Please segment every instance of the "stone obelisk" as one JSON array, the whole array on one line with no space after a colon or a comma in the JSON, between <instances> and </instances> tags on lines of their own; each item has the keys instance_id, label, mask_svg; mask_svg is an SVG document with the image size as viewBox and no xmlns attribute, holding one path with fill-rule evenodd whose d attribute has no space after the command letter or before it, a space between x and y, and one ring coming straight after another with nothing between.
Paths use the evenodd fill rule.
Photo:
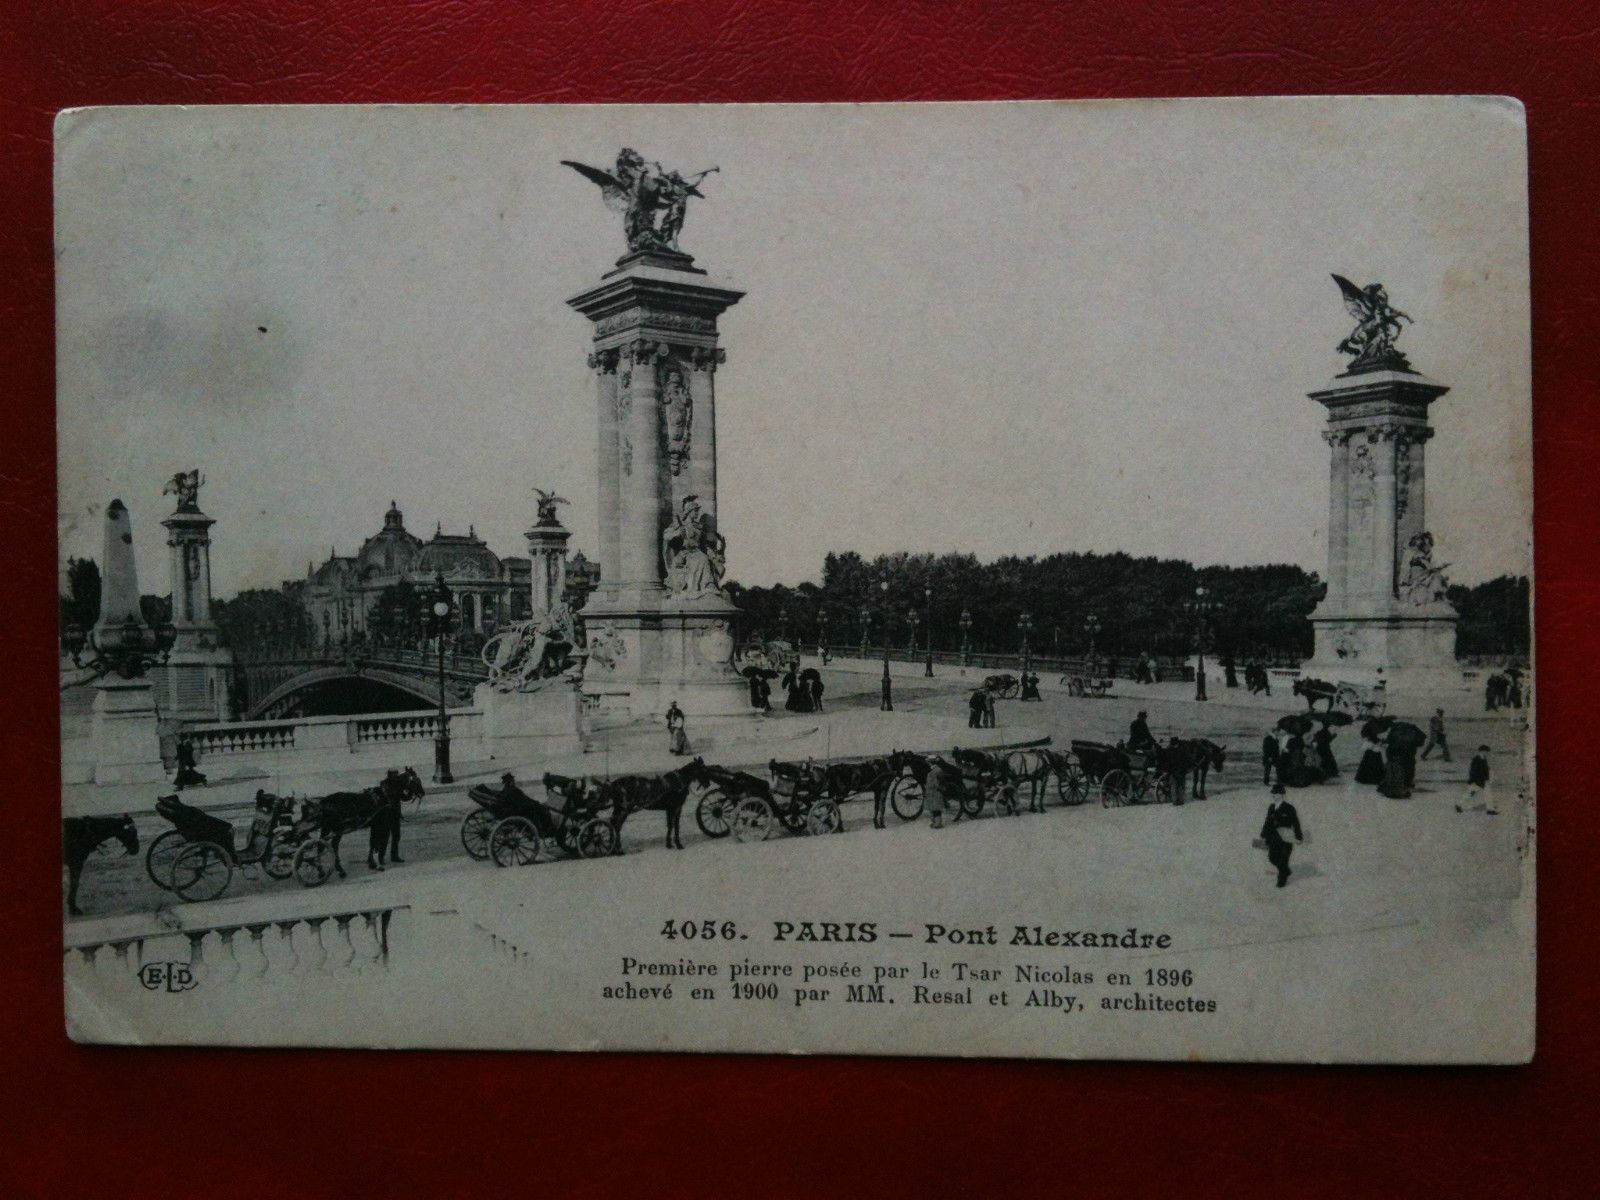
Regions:
<instances>
[{"instance_id":1,"label":"stone obelisk","mask_svg":"<svg viewBox=\"0 0 1600 1200\"><path fill-rule=\"evenodd\" d=\"M109 671L96 681L91 731L94 761L94 782L101 785L162 782L166 778L160 751L159 720L153 686L138 659L138 651L155 641L142 616L129 511L119 498L109 504L106 514L100 610L93 637L101 652L118 658L126 669Z\"/></svg>"},{"instance_id":2,"label":"stone obelisk","mask_svg":"<svg viewBox=\"0 0 1600 1200\"><path fill-rule=\"evenodd\" d=\"M1390 691L1427 691L1460 687L1463 679L1454 655L1457 614L1445 598L1444 568L1432 562L1433 540L1425 516L1425 449L1434 432L1429 423L1429 405L1450 389L1413 370L1393 343L1406 316L1389 306L1386 293L1378 283L1361 288L1335 275L1350 310L1361 324L1338 348L1355 356L1346 371L1308 397L1328 410L1323 435L1331 450L1327 593L1312 617L1315 639L1314 657L1302 665L1303 676L1372 686L1381 680Z\"/></svg>"},{"instance_id":3,"label":"stone obelisk","mask_svg":"<svg viewBox=\"0 0 1600 1200\"><path fill-rule=\"evenodd\" d=\"M168 714L184 723L223 721L230 715L229 693L231 654L221 649L221 637L212 615L212 603L209 530L216 522L200 510L197 494L205 479L197 470L177 474L166 490L178 496L175 511L161 523L168 531L167 545L170 551L171 621L176 631L176 642L164 668Z\"/></svg>"},{"instance_id":4,"label":"stone obelisk","mask_svg":"<svg viewBox=\"0 0 1600 1200\"><path fill-rule=\"evenodd\" d=\"M583 610L588 646L582 688L591 726L658 718L674 700L691 719L748 714L745 685L732 666L734 608L721 590L724 542L718 519L714 374L725 357L718 340L718 317L744 294L713 283L676 244L688 197L701 195L693 182L623 150L612 173L568 163L601 187L609 204L624 209L628 251L598 283L567 302L594 323L591 355L598 405L598 507L602 582Z\"/></svg>"}]
</instances>

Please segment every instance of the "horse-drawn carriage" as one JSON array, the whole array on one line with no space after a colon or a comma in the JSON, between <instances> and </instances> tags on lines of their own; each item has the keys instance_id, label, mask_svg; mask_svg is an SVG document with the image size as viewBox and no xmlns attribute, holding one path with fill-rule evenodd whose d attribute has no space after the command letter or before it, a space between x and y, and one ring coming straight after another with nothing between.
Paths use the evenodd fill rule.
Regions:
<instances>
[{"instance_id":1,"label":"horse-drawn carriage","mask_svg":"<svg viewBox=\"0 0 1600 1200\"><path fill-rule=\"evenodd\" d=\"M172 892L185 901L200 902L215 899L228 889L237 868L259 866L270 878L281 880L297 875L303 839L292 824L293 799L258 791L251 822L243 845L236 845L234 828L229 822L182 802L175 794L158 798L155 811L175 827L157 836L147 848L145 864L149 877L162 890ZM310 887L323 880L312 873L300 881Z\"/></svg>"},{"instance_id":2,"label":"horse-drawn carriage","mask_svg":"<svg viewBox=\"0 0 1600 1200\"><path fill-rule=\"evenodd\" d=\"M1103 807L1117 807L1135 804L1172 803L1179 799L1180 781L1176 775L1162 768L1157 750L1131 751L1124 747L1073 739L1071 744L1074 757L1088 786L1098 787Z\"/></svg>"},{"instance_id":3,"label":"horse-drawn carriage","mask_svg":"<svg viewBox=\"0 0 1600 1200\"><path fill-rule=\"evenodd\" d=\"M808 763L770 763L771 781L755 775L718 766L700 764L702 791L696 807L696 822L708 837L719 838L731 835L737 842L767 840L779 826L792 834L818 835L843 831L843 821L838 801L829 795L827 770Z\"/></svg>"},{"instance_id":4,"label":"horse-drawn carriage","mask_svg":"<svg viewBox=\"0 0 1600 1200\"><path fill-rule=\"evenodd\" d=\"M530 798L511 782L501 789L479 784L467 793L477 806L462 821L459 838L469 856L479 861L492 860L498 867L525 866L535 863L547 846L590 859L612 854L618 842L615 826L600 813L609 804L600 797L600 788L589 780L547 775L544 780L547 794L562 798L560 807Z\"/></svg>"},{"instance_id":5,"label":"horse-drawn carriage","mask_svg":"<svg viewBox=\"0 0 1600 1200\"><path fill-rule=\"evenodd\" d=\"M1110 677L1093 673L1063 675L1060 685L1065 688L1070 696L1078 698L1088 697L1103 698L1109 694L1114 682Z\"/></svg>"},{"instance_id":6,"label":"horse-drawn carriage","mask_svg":"<svg viewBox=\"0 0 1600 1200\"><path fill-rule=\"evenodd\" d=\"M982 685L982 689L991 693L999 699L1014 699L1019 695L1021 686L1020 680L1016 677L1009 674L995 674L985 678Z\"/></svg>"},{"instance_id":7,"label":"horse-drawn carriage","mask_svg":"<svg viewBox=\"0 0 1600 1200\"><path fill-rule=\"evenodd\" d=\"M1324 702L1326 712L1342 711L1349 714L1352 719L1358 721L1376 720L1384 716L1386 709L1386 689L1382 679L1370 687L1361 687L1348 682L1333 683L1309 677L1293 681L1293 694L1305 698L1309 711L1315 711L1317 702Z\"/></svg>"},{"instance_id":8,"label":"horse-drawn carriage","mask_svg":"<svg viewBox=\"0 0 1600 1200\"><path fill-rule=\"evenodd\" d=\"M915 820L925 812L926 793L931 772L938 771L953 819L962 815L975 816L981 812L985 803L992 803L997 813L1015 815L1018 810L1017 791L1009 774L1004 756L983 751L955 748L949 758L900 752L896 756L903 765L893 780L889 792L889 801L897 816L906 821Z\"/></svg>"}]
</instances>

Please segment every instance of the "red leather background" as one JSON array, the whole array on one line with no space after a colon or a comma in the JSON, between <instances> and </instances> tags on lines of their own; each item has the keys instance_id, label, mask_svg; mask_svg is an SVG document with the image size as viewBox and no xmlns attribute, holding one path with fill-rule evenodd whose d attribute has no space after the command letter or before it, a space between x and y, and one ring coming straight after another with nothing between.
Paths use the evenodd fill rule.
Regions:
<instances>
[{"instance_id":1,"label":"red leather background","mask_svg":"<svg viewBox=\"0 0 1600 1200\"><path fill-rule=\"evenodd\" d=\"M39 1195L426 1194L857 1196L878 1195L1591 1195L1596 1193L1596 739L1591 713L1597 436L1597 177L1600 173L1600 38L1593 1L1447 4L1400 0L1069 3L714 0L707 3L478 0L32 0L0 12L0 347L7 427L0 441L0 507L8 556L0 644L7 679L0 778L0 1081L1 1193ZM1529 1069L1427 1071L715 1057L129 1051L73 1047L61 1027L52 592L55 579L50 166L52 113L63 106L108 103L872 100L1279 93L1508 92L1527 103L1531 147L1540 651L1540 1031L1538 1059Z\"/></svg>"}]
</instances>

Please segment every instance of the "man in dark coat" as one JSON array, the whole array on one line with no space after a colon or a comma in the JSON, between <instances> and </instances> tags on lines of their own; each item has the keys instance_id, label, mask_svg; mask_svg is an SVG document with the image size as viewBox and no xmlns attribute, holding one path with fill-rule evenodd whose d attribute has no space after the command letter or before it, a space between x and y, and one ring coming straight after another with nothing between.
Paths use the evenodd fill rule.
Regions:
<instances>
[{"instance_id":1,"label":"man in dark coat","mask_svg":"<svg viewBox=\"0 0 1600 1200\"><path fill-rule=\"evenodd\" d=\"M981 688L973 691L969 699L969 728L982 728L985 711L985 694Z\"/></svg>"},{"instance_id":2,"label":"man in dark coat","mask_svg":"<svg viewBox=\"0 0 1600 1200\"><path fill-rule=\"evenodd\" d=\"M1276 887L1284 888L1291 873L1289 864L1294 844L1303 841L1303 834L1297 812L1286 798L1270 802L1260 836L1265 845L1270 863L1278 871ZM1284 786L1280 783L1272 788L1275 797L1284 795ZM1293 832L1292 843L1286 835Z\"/></svg>"},{"instance_id":3,"label":"man in dark coat","mask_svg":"<svg viewBox=\"0 0 1600 1200\"><path fill-rule=\"evenodd\" d=\"M1135 753L1154 753L1158 748L1158 744L1149 727L1147 711L1141 710L1130 725L1129 736L1127 742L1127 751Z\"/></svg>"},{"instance_id":4,"label":"man in dark coat","mask_svg":"<svg viewBox=\"0 0 1600 1200\"><path fill-rule=\"evenodd\" d=\"M1333 734L1328 726L1324 725L1312 738L1317 757L1317 769L1324 780L1337 777L1340 772L1332 750Z\"/></svg>"},{"instance_id":5,"label":"man in dark coat","mask_svg":"<svg viewBox=\"0 0 1600 1200\"><path fill-rule=\"evenodd\" d=\"M207 776L197 771L197 760L192 738L185 734L178 739L176 754L177 771L173 786L178 789L194 785L205 785Z\"/></svg>"},{"instance_id":6,"label":"man in dark coat","mask_svg":"<svg viewBox=\"0 0 1600 1200\"><path fill-rule=\"evenodd\" d=\"M368 866L372 869L384 871L385 858L394 865L402 865L405 861L399 854L402 819L402 792L400 786L400 770L391 767L379 787L380 804L370 824Z\"/></svg>"},{"instance_id":7,"label":"man in dark coat","mask_svg":"<svg viewBox=\"0 0 1600 1200\"><path fill-rule=\"evenodd\" d=\"M1275 731L1269 731L1264 737L1262 742L1263 786L1269 786L1278 760L1278 740Z\"/></svg>"}]
</instances>

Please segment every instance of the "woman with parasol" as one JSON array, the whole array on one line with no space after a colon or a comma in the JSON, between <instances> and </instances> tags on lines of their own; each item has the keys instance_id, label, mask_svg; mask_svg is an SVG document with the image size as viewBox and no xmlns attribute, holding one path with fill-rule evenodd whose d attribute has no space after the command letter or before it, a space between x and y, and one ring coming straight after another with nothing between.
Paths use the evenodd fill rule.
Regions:
<instances>
[{"instance_id":1,"label":"woman with parasol","mask_svg":"<svg viewBox=\"0 0 1600 1200\"><path fill-rule=\"evenodd\" d=\"M1307 714L1297 713L1280 718L1276 725L1289 736L1278 757L1278 785L1299 788L1315 782L1314 773L1307 762L1305 735L1313 729L1313 722Z\"/></svg>"},{"instance_id":2,"label":"woman with parasol","mask_svg":"<svg viewBox=\"0 0 1600 1200\"><path fill-rule=\"evenodd\" d=\"M1331 728L1352 724L1352 718L1348 713L1340 711L1329 711L1311 714L1313 719L1320 725L1312 740L1317 760L1317 770L1323 780L1337 778L1341 772L1332 751L1333 734Z\"/></svg>"}]
</instances>

